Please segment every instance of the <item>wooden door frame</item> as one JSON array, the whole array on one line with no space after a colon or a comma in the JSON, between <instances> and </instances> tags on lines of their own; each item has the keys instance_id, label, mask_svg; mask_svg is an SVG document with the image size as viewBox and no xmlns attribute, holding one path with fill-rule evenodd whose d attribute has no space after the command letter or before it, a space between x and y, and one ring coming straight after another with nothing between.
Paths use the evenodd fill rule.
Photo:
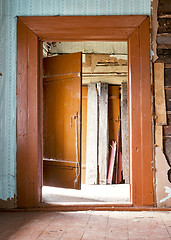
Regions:
<instances>
[{"instance_id":1,"label":"wooden door frame","mask_svg":"<svg viewBox=\"0 0 171 240\"><path fill-rule=\"evenodd\" d=\"M62 16L40 17L18 17L17 22L17 203L18 207L25 208L38 207L41 200L42 174L42 141L43 143L42 130L42 41L128 41L128 87L129 91L128 95L129 115L129 145L130 169L131 199L133 206L154 206L153 185L152 156L151 91L150 68L150 53L149 30L149 17L143 15L139 16Z\"/></svg>"}]
</instances>

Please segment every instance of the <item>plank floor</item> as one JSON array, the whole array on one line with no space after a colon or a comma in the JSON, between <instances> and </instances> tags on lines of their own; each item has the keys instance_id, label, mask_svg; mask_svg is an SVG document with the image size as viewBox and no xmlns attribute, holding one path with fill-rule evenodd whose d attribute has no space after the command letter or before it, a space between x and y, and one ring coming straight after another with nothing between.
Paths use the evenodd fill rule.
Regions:
<instances>
[{"instance_id":1,"label":"plank floor","mask_svg":"<svg viewBox=\"0 0 171 240\"><path fill-rule=\"evenodd\" d=\"M35 240L53 240L57 239L66 240L100 240L104 239L109 240L122 240L127 239L131 240L138 239L138 240L145 239L157 240L158 239L167 240L171 239L171 212L131 212L88 211L84 212L6 212L0 213L0 240L24 240L28 239Z\"/></svg>"}]
</instances>

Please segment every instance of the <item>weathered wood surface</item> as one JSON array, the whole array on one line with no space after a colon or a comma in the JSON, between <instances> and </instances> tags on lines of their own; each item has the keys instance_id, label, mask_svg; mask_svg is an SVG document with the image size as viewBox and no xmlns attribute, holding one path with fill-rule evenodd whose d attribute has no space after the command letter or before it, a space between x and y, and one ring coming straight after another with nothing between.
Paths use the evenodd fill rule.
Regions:
<instances>
[{"instance_id":1,"label":"weathered wood surface","mask_svg":"<svg viewBox=\"0 0 171 240\"><path fill-rule=\"evenodd\" d=\"M166 156L168 162L171 167L171 138L170 137L166 137L165 139L164 137L164 152Z\"/></svg>"},{"instance_id":2,"label":"weathered wood surface","mask_svg":"<svg viewBox=\"0 0 171 240\"><path fill-rule=\"evenodd\" d=\"M171 7L170 0L159 0L159 4L158 13L160 15L167 14L171 14Z\"/></svg>"},{"instance_id":3,"label":"weathered wood surface","mask_svg":"<svg viewBox=\"0 0 171 240\"><path fill-rule=\"evenodd\" d=\"M171 18L159 18L158 24L159 23L158 29L158 33L164 33L162 32L169 33L171 32Z\"/></svg>"},{"instance_id":4,"label":"weathered wood surface","mask_svg":"<svg viewBox=\"0 0 171 240\"><path fill-rule=\"evenodd\" d=\"M167 124L166 115L166 106L165 99L164 82L164 64L160 63L155 63L154 66L154 73L155 91L155 105L156 123L158 125L165 125Z\"/></svg>"},{"instance_id":5,"label":"weathered wood surface","mask_svg":"<svg viewBox=\"0 0 171 240\"><path fill-rule=\"evenodd\" d=\"M108 84L102 83L97 83L98 100L99 118L99 122L98 127L99 125L98 144L98 155L99 175L99 184L106 184L107 182L107 172L108 158L109 152L108 154L109 148L108 150L109 140L108 121Z\"/></svg>"},{"instance_id":6,"label":"weathered wood surface","mask_svg":"<svg viewBox=\"0 0 171 240\"><path fill-rule=\"evenodd\" d=\"M129 140L128 131L128 86L127 82L123 82L121 85L121 125L122 143L122 158L123 174L123 178L125 181L125 183L129 183L129 147L128 138Z\"/></svg>"},{"instance_id":7,"label":"weathered wood surface","mask_svg":"<svg viewBox=\"0 0 171 240\"><path fill-rule=\"evenodd\" d=\"M166 105L167 111L171 111L171 89L166 89Z\"/></svg>"},{"instance_id":8,"label":"weathered wood surface","mask_svg":"<svg viewBox=\"0 0 171 240\"><path fill-rule=\"evenodd\" d=\"M160 149L163 149L163 126L155 126L155 145L162 148Z\"/></svg>"},{"instance_id":9,"label":"weathered wood surface","mask_svg":"<svg viewBox=\"0 0 171 240\"><path fill-rule=\"evenodd\" d=\"M166 65L165 67L164 76L165 86L167 86L171 87L171 65L170 68L166 68Z\"/></svg>"},{"instance_id":10,"label":"weathered wood surface","mask_svg":"<svg viewBox=\"0 0 171 240\"><path fill-rule=\"evenodd\" d=\"M171 4L170 0L159 0L158 3L158 8L157 17L158 23L157 50L158 60L156 61L164 64L164 79L165 93L165 97L167 116L167 125L163 127L163 149L166 156L167 160L171 162L171 141L170 132L171 124L169 111L171 111L171 100L170 102L171 96L171 89L170 91L171 83Z\"/></svg>"},{"instance_id":11,"label":"weathered wood surface","mask_svg":"<svg viewBox=\"0 0 171 240\"><path fill-rule=\"evenodd\" d=\"M92 83L91 82L88 86L88 90L87 109L87 139L86 158L86 184L97 184L97 166L98 148L98 143L97 139L98 129L98 105L96 84Z\"/></svg>"}]
</instances>

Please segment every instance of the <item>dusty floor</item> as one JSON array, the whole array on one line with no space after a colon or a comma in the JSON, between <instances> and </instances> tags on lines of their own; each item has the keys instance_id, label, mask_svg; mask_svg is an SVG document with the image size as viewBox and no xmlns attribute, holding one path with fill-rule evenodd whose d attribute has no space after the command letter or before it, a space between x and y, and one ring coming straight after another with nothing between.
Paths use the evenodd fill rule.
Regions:
<instances>
[{"instance_id":1,"label":"dusty floor","mask_svg":"<svg viewBox=\"0 0 171 240\"><path fill-rule=\"evenodd\" d=\"M0 239L3 240L23 240L27 239L36 240L52 240L56 239L67 240L99 240L103 239L114 240L122 240L127 239L131 240L136 239L140 240L143 239L152 239L156 240L158 239L167 240L171 239L171 212L112 212L88 211L86 212L22 212L0 213Z\"/></svg>"},{"instance_id":2,"label":"dusty floor","mask_svg":"<svg viewBox=\"0 0 171 240\"><path fill-rule=\"evenodd\" d=\"M43 197L43 202L48 203L56 203L54 202L61 203L69 203L73 202L74 203L78 202L85 203L89 202L89 203L93 202L100 203L104 202L107 203L129 203L130 201L130 185L128 184L103 185L86 185L82 184L81 186L81 190L68 189L62 188L48 187L44 186L42 191Z\"/></svg>"}]
</instances>

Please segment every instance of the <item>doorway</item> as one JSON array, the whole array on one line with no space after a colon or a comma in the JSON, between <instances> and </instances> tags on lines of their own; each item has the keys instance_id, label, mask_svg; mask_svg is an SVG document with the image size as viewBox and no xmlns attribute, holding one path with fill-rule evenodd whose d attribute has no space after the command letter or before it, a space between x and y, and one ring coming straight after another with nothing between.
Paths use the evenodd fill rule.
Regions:
<instances>
[{"instance_id":1,"label":"doorway","mask_svg":"<svg viewBox=\"0 0 171 240\"><path fill-rule=\"evenodd\" d=\"M43 46L44 58L43 98L44 106L44 138L43 143L44 147L43 164L43 202L69 203L80 202L101 202L126 203L130 202L129 169L128 142L128 97L127 86L128 72L127 49L127 42L44 42ZM76 104L76 95L81 102ZM79 53L75 51L82 52L82 59ZM82 78L82 88L79 87ZM70 189L80 189L79 191ZM77 138L81 135L81 139ZM123 119L124 124L121 123ZM81 130L80 134L77 133Z\"/></svg>"},{"instance_id":2,"label":"doorway","mask_svg":"<svg viewBox=\"0 0 171 240\"><path fill-rule=\"evenodd\" d=\"M68 16L64 17L55 16L51 17L19 17L17 23L17 203L19 207L38 207L41 201L42 185L42 175L41 171L42 167L42 125L41 121L42 117L42 105L41 107L42 93L41 85L42 79L42 41L95 41L128 41L128 73L128 79L129 135L130 177L131 191L131 201L134 206L150 206L154 204L153 191L152 151L151 107L151 96L149 36L149 18L146 16Z\"/></svg>"}]
</instances>

